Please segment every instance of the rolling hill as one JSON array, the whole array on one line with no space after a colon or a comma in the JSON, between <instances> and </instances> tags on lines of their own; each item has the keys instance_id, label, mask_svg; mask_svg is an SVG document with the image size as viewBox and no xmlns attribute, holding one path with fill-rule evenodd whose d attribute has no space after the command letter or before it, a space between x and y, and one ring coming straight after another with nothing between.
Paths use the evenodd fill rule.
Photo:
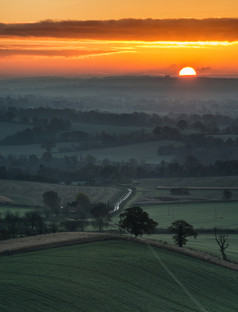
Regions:
<instances>
[{"instance_id":1,"label":"rolling hill","mask_svg":"<svg viewBox=\"0 0 238 312\"><path fill-rule=\"evenodd\" d=\"M78 311L96 312L119 311L137 311L144 312L148 311L213 312L233 312L238 310L237 294L238 290L238 276L237 272L169 251L164 250L126 241L111 240L57 248L15 255L0 258L1 264L0 269L1 273L0 291L1 297L0 310L4 312L19 311L55 311L59 312Z\"/></svg>"}]
</instances>

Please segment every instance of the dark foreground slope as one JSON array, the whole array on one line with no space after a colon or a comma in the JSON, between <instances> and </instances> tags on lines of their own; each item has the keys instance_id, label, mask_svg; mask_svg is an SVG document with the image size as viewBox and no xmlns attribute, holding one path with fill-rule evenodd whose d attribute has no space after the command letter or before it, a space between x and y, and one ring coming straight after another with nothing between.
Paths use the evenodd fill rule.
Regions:
<instances>
[{"instance_id":1,"label":"dark foreground slope","mask_svg":"<svg viewBox=\"0 0 238 312\"><path fill-rule=\"evenodd\" d=\"M167 311L187 311L233 312L238 310L237 296L238 292L238 272L207 263L199 260L169 251L154 248L133 242L114 240L109 240L27 253L0 258L0 311L14 312L19 311L55 311L59 312L78 311L97 312L118 311Z\"/></svg>"}]
</instances>

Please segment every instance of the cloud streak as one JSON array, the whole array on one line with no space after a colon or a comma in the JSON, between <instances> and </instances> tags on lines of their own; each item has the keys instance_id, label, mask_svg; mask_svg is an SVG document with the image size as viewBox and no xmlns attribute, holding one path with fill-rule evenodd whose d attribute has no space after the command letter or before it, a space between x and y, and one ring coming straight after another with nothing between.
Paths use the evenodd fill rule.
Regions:
<instances>
[{"instance_id":1,"label":"cloud streak","mask_svg":"<svg viewBox=\"0 0 238 312\"><path fill-rule=\"evenodd\" d=\"M5 57L18 56L16 55L23 56L30 56L51 57L55 57L76 58L89 56L104 55L112 54L116 53L120 53L120 51L110 50L94 50L96 51L90 50L66 50L68 49L62 50L42 50L38 49L38 50L17 49L16 49L0 49L0 57Z\"/></svg>"},{"instance_id":2,"label":"cloud streak","mask_svg":"<svg viewBox=\"0 0 238 312\"><path fill-rule=\"evenodd\" d=\"M71 39L112 40L119 40L132 41L133 40L152 41L238 41L238 18L213 18L209 19L143 19L133 19L82 21L54 21L48 20L35 23L0 24L0 37L4 38L15 37L35 37L39 38L43 37Z\"/></svg>"}]
</instances>

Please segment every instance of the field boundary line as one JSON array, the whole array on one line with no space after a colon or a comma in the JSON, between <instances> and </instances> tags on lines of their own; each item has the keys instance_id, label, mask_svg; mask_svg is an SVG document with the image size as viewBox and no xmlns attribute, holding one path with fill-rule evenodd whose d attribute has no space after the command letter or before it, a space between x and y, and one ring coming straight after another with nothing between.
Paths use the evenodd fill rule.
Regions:
<instances>
[{"instance_id":1,"label":"field boundary line","mask_svg":"<svg viewBox=\"0 0 238 312\"><path fill-rule=\"evenodd\" d=\"M47 249L52 248L62 247L93 242L111 240L115 240L115 239L135 242L152 246L153 247L159 248L175 252L198 259L209 263L228 268L233 270L238 271L238 264L233 262L224 261L212 255L186 248L181 248L173 245L165 244L155 241L147 239L140 238L136 238L131 236L126 235L109 233L87 232L62 232L56 233L39 235L20 238L6 240L0 241L0 256L7 256L22 253Z\"/></svg>"},{"instance_id":2,"label":"field boundary line","mask_svg":"<svg viewBox=\"0 0 238 312\"><path fill-rule=\"evenodd\" d=\"M206 262L209 263L228 268L233 270L238 271L238 263L227 261L222 260L215 256L206 253L193 250L194 249L183 248L167 244L165 244L155 241L149 239L137 238L133 237L129 237L126 239L133 241L144 244L149 245L149 246L159 248L178 253L198 259Z\"/></svg>"}]
</instances>

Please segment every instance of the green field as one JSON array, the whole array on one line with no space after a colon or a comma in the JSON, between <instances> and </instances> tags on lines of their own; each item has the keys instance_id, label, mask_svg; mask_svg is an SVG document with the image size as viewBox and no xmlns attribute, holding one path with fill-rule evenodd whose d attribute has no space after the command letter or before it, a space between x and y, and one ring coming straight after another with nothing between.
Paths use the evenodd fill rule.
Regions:
<instances>
[{"instance_id":1,"label":"green field","mask_svg":"<svg viewBox=\"0 0 238 312\"><path fill-rule=\"evenodd\" d=\"M190 177L168 178L146 179L138 179L134 181L138 187L139 188L143 190L146 189L154 189L158 186L184 187L227 187L225 188L234 187L238 187L238 176L226 176L222 177Z\"/></svg>"},{"instance_id":2,"label":"green field","mask_svg":"<svg viewBox=\"0 0 238 312\"><path fill-rule=\"evenodd\" d=\"M33 311L66 312L70 311L101 312L137 311L144 312L158 311L197 312L203 311L216 312L233 312L238 310L237 294L238 290L238 272L203 262L196 259L160 249L155 249L131 242L115 241L100 242L84 244L70 247L64 247L0 258L1 265L0 270L1 274L0 289L0 310L4 312Z\"/></svg>"},{"instance_id":3,"label":"green field","mask_svg":"<svg viewBox=\"0 0 238 312\"><path fill-rule=\"evenodd\" d=\"M4 217L5 216L7 212L12 212L10 213L16 214L20 217L25 215L25 213L29 212L31 210L35 208L33 207L26 208L22 206L12 206L1 204L0 205L0 217Z\"/></svg>"},{"instance_id":4,"label":"green field","mask_svg":"<svg viewBox=\"0 0 238 312\"><path fill-rule=\"evenodd\" d=\"M142 206L157 205L168 203L185 203L212 202L216 201L222 202L225 204L231 201L238 201L238 176L232 176L230 177L204 177L182 178L169 178L147 179L138 179L133 181L133 185L136 190L135 196L129 201L127 206L134 205ZM180 188L183 187L188 188L189 195L171 195L171 188ZM230 200L224 200L223 195L225 189L232 191Z\"/></svg>"},{"instance_id":5,"label":"green field","mask_svg":"<svg viewBox=\"0 0 238 312\"><path fill-rule=\"evenodd\" d=\"M159 228L168 228L171 224L173 222L180 219L184 219L191 224L196 228L200 228L209 229L216 227L222 227L226 228L237 229L238 227L237 221L238 217L238 202L217 202L215 203L198 203L168 204L141 206L142 209L148 212L151 217L159 223Z\"/></svg>"},{"instance_id":6,"label":"green field","mask_svg":"<svg viewBox=\"0 0 238 312\"><path fill-rule=\"evenodd\" d=\"M214 234L199 234L195 240L193 237L188 238L188 242L186 244L185 248L190 248L207 253L212 255L217 256L222 259L221 252L220 254L219 248L215 240ZM229 247L226 249L226 253L229 260L234 261L238 263L238 234L230 234L228 238ZM147 238L164 242L166 242L171 245L174 245L173 234L154 234L152 235L144 235L143 237Z\"/></svg>"}]
</instances>

